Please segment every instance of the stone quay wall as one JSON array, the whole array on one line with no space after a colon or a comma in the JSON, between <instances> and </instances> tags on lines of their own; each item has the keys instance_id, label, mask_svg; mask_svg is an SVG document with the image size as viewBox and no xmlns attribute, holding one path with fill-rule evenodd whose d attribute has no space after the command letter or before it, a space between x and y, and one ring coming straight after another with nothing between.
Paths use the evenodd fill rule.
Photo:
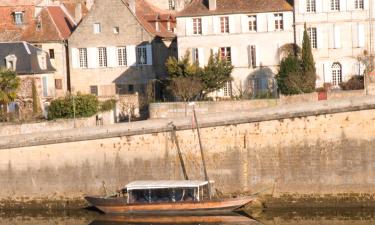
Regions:
<instances>
[{"instance_id":1,"label":"stone quay wall","mask_svg":"<svg viewBox=\"0 0 375 225\"><path fill-rule=\"evenodd\" d=\"M227 112L252 111L262 108L266 108L284 105L305 103L308 102L313 103L318 101L318 94L314 92L315 93L287 96L282 96L278 99L243 100L212 101L210 102L196 102L195 108L197 115L204 115ZM186 103L180 102L175 102L171 103L152 103L149 107L150 119L162 118L174 118L185 117L192 114L192 107ZM365 90L356 90L352 91L329 91L326 97L330 100L336 100L348 98L365 96Z\"/></svg>"},{"instance_id":2,"label":"stone quay wall","mask_svg":"<svg viewBox=\"0 0 375 225\"><path fill-rule=\"evenodd\" d=\"M204 117L199 117L203 147L206 154L208 176L215 181L215 188L225 194L235 194L268 190L263 193L275 198L287 196L316 199L316 196L353 196L352 201L359 201L359 196L365 196L366 201L362 204L375 206L374 198L375 172L375 97L366 97L310 104L291 105L258 110L253 112L242 112ZM129 181L151 179L182 179L182 174L176 148L176 141L171 138L171 128L167 126L171 120L158 119L104 127L2 137L0 141L0 207L11 207L19 203L52 202L57 201L68 207L68 203L83 199L84 194L109 194L122 187ZM177 137L190 179L204 179L197 135L189 118L173 119L177 129Z\"/></svg>"}]
</instances>

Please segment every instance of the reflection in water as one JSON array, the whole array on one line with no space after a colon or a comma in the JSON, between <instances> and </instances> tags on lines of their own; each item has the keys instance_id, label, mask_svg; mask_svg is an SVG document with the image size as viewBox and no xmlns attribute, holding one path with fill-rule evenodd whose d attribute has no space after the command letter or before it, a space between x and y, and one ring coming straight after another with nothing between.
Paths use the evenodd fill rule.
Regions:
<instances>
[{"instance_id":1,"label":"reflection in water","mask_svg":"<svg viewBox=\"0 0 375 225\"><path fill-rule=\"evenodd\" d=\"M252 215L257 221L245 216L228 215L222 216L179 216L129 217L123 216L111 217L94 212L85 210L69 211L16 211L0 211L0 225L48 225L52 224L63 225L129 225L141 224L143 225L180 224L185 225L189 224L204 225L218 225L222 224L241 225L256 225L260 224L285 225L366 225L375 224L375 209L318 209L293 209L288 208L280 210L270 210L259 212L253 212Z\"/></svg>"}]
</instances>

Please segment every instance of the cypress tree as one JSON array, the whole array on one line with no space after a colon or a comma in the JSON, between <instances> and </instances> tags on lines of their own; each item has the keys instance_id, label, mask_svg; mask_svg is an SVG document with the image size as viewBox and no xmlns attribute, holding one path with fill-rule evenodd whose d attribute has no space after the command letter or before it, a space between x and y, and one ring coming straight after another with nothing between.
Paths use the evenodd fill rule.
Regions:
<instances>
[{"instance_id":1,"label":"cypress tree","mask_svg":"<svg viewBox=\"0 0 375 225\"><path fill-rule=\"evenodd\" d=\"M302 48L302 59L301 57L302 65L302 72L303 80L305 80L305 83L302 88L303 92L307 93L312 92L315 90L316 82L316 71L314 59L312 52L312 48L310 38L308 34L307 29L306 23L305 22L304 30Z\"/></svg>"},{"instance_id":2,"label":"cypress tree","mask_svg":"<svg viewBox=\"0 0 375 225\"><path fill-rule=\"evenodd\" d=\"M39 99L36 86L35 81L35 79L33 79L32 82L32 98L33 114L35 115L39 114L40 110L39 105Z\"/></svg>"}]
</instances>

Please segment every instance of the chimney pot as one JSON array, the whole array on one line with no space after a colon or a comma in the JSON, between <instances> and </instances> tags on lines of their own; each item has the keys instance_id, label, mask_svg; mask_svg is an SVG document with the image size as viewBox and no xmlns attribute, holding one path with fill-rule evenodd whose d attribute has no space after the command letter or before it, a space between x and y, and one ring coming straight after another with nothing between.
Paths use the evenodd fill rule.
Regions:
<instances>
[{"instance_id":1,"label":"chimney pot","mask_svg":"<svg viewBox=\"0 0 375 225\"><path fill-rule=\"evenodd\" d=\"M217 6L217 0L209 0L208 4L209 2L208 6L209 4L209 10L212 11L216 10Z\"/></svg>"}]
</instances>

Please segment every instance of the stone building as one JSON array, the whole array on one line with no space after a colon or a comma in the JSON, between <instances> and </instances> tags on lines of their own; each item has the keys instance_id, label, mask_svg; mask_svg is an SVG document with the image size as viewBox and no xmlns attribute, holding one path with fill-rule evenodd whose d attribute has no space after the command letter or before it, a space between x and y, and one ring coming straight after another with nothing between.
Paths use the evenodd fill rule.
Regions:
<instances>
[{"instance_id":1,"label":"stone building","mask_svg":"<svg viewBox=\"0 0 375 225\"><path fill-rule=\"evenodd\" d=\"M22 1L18 4L3 2L0 3L0 41L4 42L19 41L25 41L30 43L37 47L42 49L48 53L52 65L56 70L53 75L45 78L48 79L48 97L52 98L64 96L69 88L69 76L67 56L67 39L71 34L77 24L74 14L74 10L72 10L72 15L66 5L58 2L47 4L41 1Z\"/></svg>"},{"instance_id":2,"label":"stone building","mask_svg":"<svg viewBox=\"0 0 375 225\"><path fill-rule=\"evenodd\" d=\"M76 30L69 39L71 70L71 83L73 90L85 93L91 93L103 97L111 97L118 94L131 94L137 92L140 94L145 94L147 85L150 80L161 79L166 76L165 67L165 62L168 56L177 54L176 49L174 30L175 24L175 18L172 12L159 9L144 0L132 0L127 2L120 0L97 0L93 6L90 12L82 21Z\"/></svg>"},{"instance_id":3,"label":"stone building","mask_svg":"<svg viewBox=\"0 0 375 225\"><path fill-rule=\"evenodd\" d=\"M167 10L178 11L182 10L185 6L191 2L191 0L147 0L149 3L161 9Z\"/></svg>"},{"instance_id":4,"label":"stone building","mask_svg":"<svg viewBox=\"0 0 375 225\"><path fill-rule=\"evenodd\" d=\"M335 88L339 88L340 83L349 79L354 75L363 75L364 67L358 58L367 53L373 53L370 38L374 34L370 35L370 3L375 2L371 0L297 0L294 4L295 9L296 29L296 38L297 44L301 46L303 37L304 24L306 23L308 32L310 36L318 77L317 86L322 86L325 82L330 84Z\"/></svg>"},{"instance_id":5,"label":"stone building","mask_svg":"<svg viewBox=\"0 0 375 225\"><path fill-rule=\"evenodd\" d=\"M286 0L269 0L259 1L237 0L195 0L177 15L177 23L178 53L181 58L188 50L191 54L193 62L199 62L200 66L206 65L211 52L216 53L230 61L234 67L232 75L234 80L226 85L222 90L212 94L215 97L229 97L233 95L248 94L252 95L265 94L272 92L274 93L275 87L274 76L277 71L280 60L279 48L285 45L294 42L293 35L293 8Z\"/></svg>"}]
</instances>

